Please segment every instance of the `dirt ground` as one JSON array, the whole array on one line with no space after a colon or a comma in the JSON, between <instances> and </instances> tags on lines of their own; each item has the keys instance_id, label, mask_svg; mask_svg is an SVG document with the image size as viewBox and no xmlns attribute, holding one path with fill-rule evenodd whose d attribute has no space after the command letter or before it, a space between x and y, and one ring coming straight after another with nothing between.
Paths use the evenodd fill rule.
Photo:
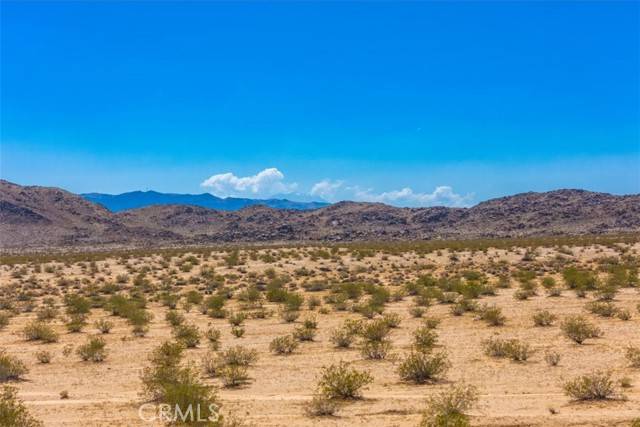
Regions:
<instances>
[{"instance_id":1,"label":"dirt ground","mask_svg":"<svg viewBox=\"0 0 640 427\"><path fill-rule=\"evenodd\" d=\"M543 290L525 301L513 298L518 288L515 278L511 288L497 289L495 296L481 296L480 302L498 305L507 319L504 326L492 327L474 318L473 313L453 317L450 305L435 303L424 315L442 320L437 329L439 347L447 352L452 365L444 380L434 384L416 385L401 381L397 372L398 360L411 349L412 333L424 320L412 317L409 310L415 305L412 296L386 304L385 312L399 313L403 322L391 332L393 354L385 360L364 360L358 348L338 349L329 341L330 332L348 318L362 319L359 313L329 309L325 315L315 310L319 331L313 342L303 342L291 356L275 355L268 350L272 338L290 333L308 313L307 305L297 323L285 323L278 314L278 304L265 302L264 306L275 313L266 319L246 319L244 337L233 337L229 321L203 315L197 307L183 314L203 331L212 326L221 330L222 349L239 344L258 351L257 364L248 370L252 381L238 388L223 388L217 379L204 379L217 386L224 413L231 413L250 426L414 426L419 423L427 397L461 381L478 387L479 403L469 411L473 425L526 426L597 426L628 425L640 416L640 369L630 367L623 350L628 345L640 346L639 288L622 288L614 299L615 306L629 310L632 319L603 318L587 312L583 306L594 297L578 298L574 292L564 288L560 297L548 297ZM87 327L80 333L68 333L61 318L52 323L61 336L58 343L43 344L26 341L21 331L35 316L35 311L18 313L0 333L0 348L24 361L29 370L23 381L13 383L31 413L47 426L149 426L161 424L140 419L141 369L148 364L148 353L165 340L171 339L171 330L164 317L168 309L153 301L148 306L155 316L146 337L133 337L127 322L100 309L92 309ZM252 277L260 277L268 269L290 274L296 284L311 280L338 281L341 269L361 280L375 280L395 291L425 272L437 275L466 268L485 272L490 281L495 280L495 266L512 270L523 268L525 249L458 252L454 261L450 252L383 254L358 259L346 251L331 259L308 256L314 249L302 248L302 256L267 261L247 257L240 266L227 266L221 253L213 253L188 272L177 270L177 277L188 279L198 275L204 264L214 268L217 275L227 275L227 284L232 288L242 287ZM363 399L343 405L334 417L311 417L304 411L313 394L322 367L342 360L352 362L353 366L370 372L375 381L363 391ZM627 399L575 403L563 392L564 381L597 369L610 370L616 379L627 377L632 385L624 390ZM561 282L561 274L548 268L559 255L578 265L595 268L597 259L622 256L616 248L591 246L566 249L537 248L533 264ZM531 314L545 308L561 319L570 314L583 314L603 330L603 336L579 345L564 337L557 323L550 327L534 327ZM97 271L91 275L77 264L49 263L61 267L55 273L29 271L27 275L55 288L60 277L72 280L85 278L111 280L126 272L125 265L115 257L97 262ZM84 343L89 335L95 334L94 320L108 317L115 325L110 334L102 335L107 341L108 358L102 363L83 362L75 353L63 356L63 348ZM483 353L480 342L492 336L517 338L532 345L533 355L525 362L491 358ZM130 266L150 265L158 267L147 275L153 283L167 268L160 267L160 255L126 261ZM17 279L11 274L23 265L1 266L0 282L10 296ZM205 342L185 352L188 359L198 364L208 350ZM553 348L562 356L559 365L551 368L544 360L545 351ZM50 364L39 364L34 353L45 348L55 356ZM625 249L627 255L638 257L640 244ZM305 297L326 295L330 291L310 292L298 289ZM302 266L312 272L310 276L295 275ZM60 399L61 391L68 391L69 399ZM238 307L235 298L227 307ZM196 286L187 284L185 290Z\"/></svg>"}]
</instances>

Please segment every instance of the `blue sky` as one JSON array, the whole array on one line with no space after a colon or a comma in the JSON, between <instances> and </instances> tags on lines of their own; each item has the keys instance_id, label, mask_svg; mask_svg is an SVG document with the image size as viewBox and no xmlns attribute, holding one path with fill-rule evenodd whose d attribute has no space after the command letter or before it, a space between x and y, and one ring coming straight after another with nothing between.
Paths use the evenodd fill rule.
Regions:
<instances>
[{"instance_id":1,"label":"blue sky","mask_svg":"<svg viewBox=\"0 0 640 427\"><path fill-rule=\"evenodd\" d=\"M489 198L527 191L578 188L622 194L640 192L640 7L638 2L574 2L296 3L8 2L2 2L1 137L0 176L17 183L59 186L75 192L123 192L137 189L257 197L285 194L292 198L371 200L409 206L437 204L470 205Z\"/></svg>"}]
</instances>

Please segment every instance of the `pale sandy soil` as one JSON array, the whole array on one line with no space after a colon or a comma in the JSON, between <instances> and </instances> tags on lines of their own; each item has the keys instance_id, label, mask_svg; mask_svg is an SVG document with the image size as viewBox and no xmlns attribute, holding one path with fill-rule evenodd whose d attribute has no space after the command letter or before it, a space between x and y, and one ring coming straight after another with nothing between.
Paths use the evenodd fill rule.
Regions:
<instances>
[{"instance_id":1,"label":"pale sandy soil","mask_svg":"<svg viewBox=\"0 0 640 427\"><path fill-rule=\"evenodd\" d=\"M593 426L630 425L632 419L640 417L640 369L631 368L624 356L624 347L630 344L640 346L640 314L636 309L640 296L637 289L625 288L616 295L615 304L631 311L632 319L628 321L594 316L584 310L585 301L566 289L560 298L549 298L542 293L524 302L514 299L515 286L509 289L498 289L496 296L481 297L481 301L499 306L508 319L503 327L489 327L469 314L459 317L452 316L448 305L433 305L426 315L442 319L438 329L440 347L448 352L452 366L444 380L436 384L414 385L401 382L397 372L398 358L409 351L412 333L423 321L410 317L411 297L387 305L386 311L401 314L403 323L391 333L395 357L380 361L364 360L358 349L338 350L329 341L330 331L348 318L363 318L359 314L348 312L317 314L319 330L314 342L304 343L290 356L276 356L269 352L269 343L274 337L291 333L296 325L283 323L277 314L277 304L266 303L276 314L268 319L246 319L244 338L233 337L226 319L212 319L195 308L185 315L203 330L213 325L222 331L222 348L240 344L259 351L258 363L249 370L251 383L236 389L220 388L218 394L226 412L231 412L249 424L259 426L414 426L418 424L428 396L461 381L478 386L480 393L479 403L470 411L473 425L546 426ZM124 319L109 316L101 309L93 309L88 327L81 333L67 333L61 320L53 322L61 337L58 343L38 344L25 341L21 332L26 323L35 318L35 313L23 313L11 319L10 325L0 332L0 346L26 363L30 371L22 382L13 383L32 414L49 426L148 426L160 424L141 421L138 415L141 371L151 350L163 341L171 338L171 331L164 318L167 309L151 302L150 307L155 316L147 337L135 339ZM341 360L352 361L353 365L372 374L375 381L363 392L364 398L341 408L335 417L308 417L304 406L311 399L321 367ZM345 254L342 258L346 269L374 267L371 271L360 273L362 278L376 278L385 284L408 282L420 274L415 265L433 264L435 275L450 269L449 253L419 257L412 253L354 260ZM573 402L563 393L563 381L596 369L610 369L615 378L629 377L633 386L625 390L627 400L586 403ZM604 331L603 337L579 346L564 337L557 325L546 328L534 327L530 316L538 309L546 309L562 318L569 314L585 314ZM108 358L102 363L82 362L77 355L63 356L62 349L68 345L78 346L96 332L92 322L106 316L117 325L106 335ZM524 363L487 357L481 350L481 341L491 336L514 337L529 343L536 352ZM330 260L313 261L305 258L268 264L249 260L243 271L263 272L265 268L291 272L302 266L309 268L328 267L326 272L318 271L311 278L335 277L336 264ZM460 261L482 272L490 257L513 266L522 258L523 250L518 253L490 250L486 253L459 254ZM586 265L598 257L617 254L612 249L591 247L573 249L576 259ZM558 367L548 367L543 358L546 349L558 350L562 358ZM97 262L101 270L108 265L111 279L125 270L113 259ZM198 363L207 350L204 340L198 348L185 351L188 359ZM37 364L34 352L49 349L55 356L50 364ZM225 267L219 258L205 261L216 268L217 275L237 270ZM75 264L64 268L64 277L87 277ZM0 274L1 284L8 287L13 281L9 267L4 266ZM554 249L540 248L537 260L549 260L558 254ZM35 277L55 285L54 274L40 273ZM153 257L139 262L157 264L159 257ZM198 267L180 276L189 277L198 273ZM69 399L60 400L59 392L69 391ZM221 385L216 379L206 379L212 384ZM109 276L103 270L95 276ZM324 294L303 292L304 296ZM236 284L247 283L239 278Z\"/></svg>"}]
</instances>

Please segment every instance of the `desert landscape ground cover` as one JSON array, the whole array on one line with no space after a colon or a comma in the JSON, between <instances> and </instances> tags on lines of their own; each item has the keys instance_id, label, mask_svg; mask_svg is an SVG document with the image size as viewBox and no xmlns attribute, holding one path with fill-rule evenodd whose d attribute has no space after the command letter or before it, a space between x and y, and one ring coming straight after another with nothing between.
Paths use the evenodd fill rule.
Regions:
<instances>
[{"instance_id":1,"label":"desert landscape ground cover","mask_svg":"<svg viewBox=\"0 0 640 427\"><path fill-rule=\"evenodd\" d=\"M13 255L5 254L0 272L0 378L5 386L0 414L23 418L24 425L78 426L146 426L167 424L154 416L158 404L217 403L224 418L207 424L272 426L339 425L386 426L449 425L634 425L640 424L640 244L636 235L612 237L555 238L446 242L204 248Z\"/></svg>"}]
</instances>

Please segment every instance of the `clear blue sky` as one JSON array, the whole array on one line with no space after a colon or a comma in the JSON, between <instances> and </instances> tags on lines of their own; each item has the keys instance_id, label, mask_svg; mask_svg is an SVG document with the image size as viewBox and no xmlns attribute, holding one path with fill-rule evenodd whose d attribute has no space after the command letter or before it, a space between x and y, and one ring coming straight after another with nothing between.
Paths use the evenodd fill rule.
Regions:
<instances>
[{"instance_id":1,"label":"clear blue sky","mask_svg":"<svg viewBox=\"0 0 640 427\"><path fill-rule=\"evenodd\" d=\"M1 177L18 183L60 186L74 192L122 192L136 189L265 197L280 193L300 198L380 200L400 205L467 204L512 193L577 187L620 194L640 192L640 7L638 2L516 2L356 3L73 2L2 2ZM210 176L227 173L212 179L208 186L200 185Z\"/></svg>"}]
</instances>

